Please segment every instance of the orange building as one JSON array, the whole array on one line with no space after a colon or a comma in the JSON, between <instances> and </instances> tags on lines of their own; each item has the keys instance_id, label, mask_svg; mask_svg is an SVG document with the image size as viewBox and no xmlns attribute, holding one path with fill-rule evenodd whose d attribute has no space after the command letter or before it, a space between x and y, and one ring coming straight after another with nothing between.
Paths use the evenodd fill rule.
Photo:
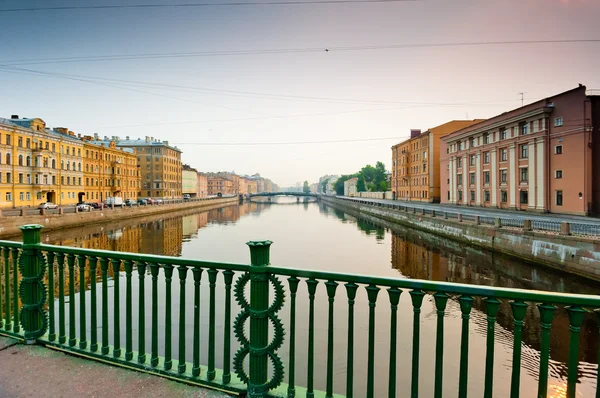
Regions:
<instances>
[{"instance_id":1,"label":"orange building","mask_svg":"<svg viewBox=\"0 0 600 398\"><path fill-rule=\"evenodd\" d=\"M456 130L442 139L442 158L440 164L442 176L442 202L454 204L520 210L586 215L600 212L600 96L586 95L586 87L581 85L573 89L498 115L476 125Z\"/></svg>"},{"instance_id":2,"label":"orange building","mask_svg":"<svg viewBox=\"0 0 600 398\"><path fill-rule=\"evenodd\" d=\"M440 203L440 173L439 169L440 159L440 138L455 131L483 121L483 118L473 120L455 120L427 130L423 134L420 130L412 129L410 138L392 147L392 181L391 188L394 199Z\"/></svg>"}]
</instances>

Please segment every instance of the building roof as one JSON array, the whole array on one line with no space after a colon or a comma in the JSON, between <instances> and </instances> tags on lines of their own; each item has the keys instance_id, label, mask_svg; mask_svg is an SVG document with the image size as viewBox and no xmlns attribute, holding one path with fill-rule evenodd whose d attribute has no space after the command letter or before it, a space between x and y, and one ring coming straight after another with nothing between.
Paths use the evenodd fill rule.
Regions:
<instances>
[{"instance_id":1,"label":"building roof","mask_svg":"<svg viewBox=\"0 0 600 398\"><path fill-rule=\"evenodd\" d=\"M153 140L139 139L127 139L123 140L118 137L113 137L116 139L113 139L116 143L118 147L146 147L150 146L161 147L166 147L173 150L181 153L182 152L178 147L169 145L168 141ZM107 137L103 140L92 141L94 142L103 143L108 143L112 140Z\"/></svg>"},{"instance_id":2,"label":"building roof","mask_svg":"<svg viewBox=\"0 0 600 398\"><path fill-rule=\"evenodd\" d=\"M473 119L471 120L452 120L448 122L442 124L428 129L422 133L414 137L409 138L391 147L393 149L397 147L408 143L414 140L417 140L421 138L425 135L431 133L435 134L439 131L442 136L449 134L458 129L480 123L487 119ZM451 130L446 133L443 132L448 129Z\"/></svg>"},{"instance_id":3,"label":"building roof","mask_svg":"<svg viewBox=\"0 0 600 398\"><path fill-rule=\"evenodd\" d=\"M496 124L511 118L520 116L529 113L537 111L541 111L549 106L553 106L552 99L579 90L585 97L586 87L580 84L578 87L544 98L530 104L507 111L492 117L484 121L471 126L469 126L453 132L447 135L443 139L445 141L466 133L487 127L492 128Z\"/></svg>"}]
</instances>

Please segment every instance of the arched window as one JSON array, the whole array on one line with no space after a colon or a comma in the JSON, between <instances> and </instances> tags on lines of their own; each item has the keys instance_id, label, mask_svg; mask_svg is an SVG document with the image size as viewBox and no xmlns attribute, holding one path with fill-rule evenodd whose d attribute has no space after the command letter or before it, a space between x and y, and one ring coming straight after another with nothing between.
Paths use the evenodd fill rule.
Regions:
<instances>
[{"instance_id":1,"label":"arched window","mask_svg":"<svg viewBox=\"0 0 600 398\"><path fill-rule=\"evenodd\" d=\"M6 164L10 165L11 163L11 157L10 153L7 153L6 156Z\"/></svg>"},{"instance_id":2,"label":"arched window","mask_svg":"<svg viewBox=\"0 0 600 398\"><path fill-rule=\"evenodd\" d=\"M78 163L78 171L82 171L81 164L82 163Z\"/></svg>"},{"instance_id":3,"label":"arched window","mask_svg":"<svg viewBox=\"0 0 600 398\"><path fill-rule=\"evenodd\" d=\"M27 166L31 166L31 157L29 156L27 156L26 160L26 164Z\"/></svg>"},{"instance_id":4,"label":"arched window","mask_svg":"<svg viewBox=\"0 0 600 398\"><path fill-rule=\"evenodd\" d=\"M70 161L67 161L67 163L66 167L67 165L66 169L69 170L70 170Z\"/></svg>"},{"instance_id":5,"label":"arched window","mask_svg":"<svg viewBox=\"0 0 600 398\"><path fill-rule=\"evenodd\" d=\"M18 164L19 166L23 166L23 157L24 156L20 155L18 157Z\"/></svg>"},{"instance_id":6,"label":"arched window","mask_svg":"<svg viewBox=\"0 0 600 398\"><path fill-rule=\"evenodd\" d=\"M52 168L55 169L56 167L56 160L54 159L52 159Z\"/></svg>"},{"instance_id":7,"label":"arched window","mask_svg":"<svg viewBox=\"0 0 600 398\"><path fill-rule=\"evenodd\" d=\"M88 172L89 172L89 166L87 163L85 166L85 171Z\"/></svg>"},{"instance_id":8,"label":"arched window","mask_svg":"<svg viewBox=\"0 0 600 398\"><path fill-rule=\"evenodd\" d=\"M61 169L65 170L63 169L65 169L64 164L64 160L61 160Z\"/></svg>"}]
</instances>

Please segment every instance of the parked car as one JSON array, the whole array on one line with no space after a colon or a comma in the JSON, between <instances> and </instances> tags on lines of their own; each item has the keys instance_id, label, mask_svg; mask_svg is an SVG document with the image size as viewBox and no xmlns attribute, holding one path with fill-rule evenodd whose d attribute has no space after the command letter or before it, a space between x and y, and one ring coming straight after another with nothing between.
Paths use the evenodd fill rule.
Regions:
<instances>
[{"instance_id":1,"label":"parked car","mask_svg":"<svg viewBox=\"0 0 600 398\"><path fill-rule=\"evenodd\" d=\"M191 198L189 194L184 194L183 196L183 200L186 201L187 201Z\"/></svg>"},{"instance_id":2,"label":"parked car","mask_svg":"<svg viewBox=\"0 0 600 398\"><path fill-rule=\"evenodd\" d=\"M161 199L156 199L155 202L155 204L160 205L164 204L164 201Z\"/></svg>"},{"instance_id":3,"label":"parked car","mask_svg":"<svg viewBox=\"0 0 600 398\"><path fill-rule=\"evenodd\" d=\"M91 211L92 207L90 204L85 203L81 203L77 205L77 210L80 212L87 212Z\"/></svg>"},{"instance_id":4,"label":"parked car","mask_svg":"<svg viewBox=\"0 0 600 398\"><path fill-rule=\"evenodd\" d=\"M114 197L110 197L106 199L105 204L107 206L111 206L111 205L116 207L123 206L124 202L122 197L116 196Z\"/></svg>"},{"instance_id":5,"label":"parked car","mask_svg":"<svg viewBox=\"0 0 600 398\"><path fill-rule=\"evenodd\" d=\"M148 198L147 200L146 198L147 204L151 205L155 205L156 204L156 200L152 199L153 198Z\"/></svg>"},{"instance_id":6,"label":"parked car","mask_svg":"<svg viewBox=\"0 0 600 398\"><path fill-rule=\"evenodd\" d=\"M124 203L125 205L130 207L139 205L138 204L137 201L136 201L132 199L126 199Z\"/></svg>"},{"instance_id":7,"label":"parked car","mask_svg":"<svg viewBox=\"0 0 600 398\"><path fill-rule=\"evenodd\" d=\"M149 205L148 204L148 200L144 199L138 199L137 201L138 205L143 206Z\"/></svg>"},{"instance_id":8,"label":"parked car","mask_svg":"<svg viewBox=\"0 0 600 398\"><path fill-rule=\"evenodd\" d=\"M38 207L38 209L58 209L59 206L58 205L51 202L43 202L45 203L41 203Z\"/></svg>"},{"instance_id":9,"label":"parked car","mask_svg":"<svg viewBox=\"0 0 600 398\"><path fill-rule=\"evenodd\" d=\"M87 203L94 209L101 209L102 207L102 205L101 204L96 202L91 202L93 203Z\"/></svg>"}]
</instances>

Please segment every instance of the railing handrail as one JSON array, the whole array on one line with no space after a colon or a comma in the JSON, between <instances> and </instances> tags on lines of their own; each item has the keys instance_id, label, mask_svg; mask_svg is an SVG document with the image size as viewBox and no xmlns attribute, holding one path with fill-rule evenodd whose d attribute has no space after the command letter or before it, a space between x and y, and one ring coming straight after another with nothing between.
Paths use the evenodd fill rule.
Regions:
<instances>
[{"instance_id":1,"label":"railing handrail","mask_svg":"<svg viewBox=\"0 0 600 398\"><path fill-rule=\"evenodd\" d=\"M535 290L486 286L476 286L467 284L448 282L435 282L426 280L379 277L346 274L303 269L297 269L274 266L269 266L269 271L274 275L291 276L321 280L331 280L339 282L384 286L427 291L436 291L455 294L466 294L475 296L492 297L507 299L516 299L534 302L549 302L568 305L580 305L600 308L600 296L566 293L557 293Z\"/></svg>"},{"instance_id":2,"label":"railing handrail","mask_svg":"<svg viewBox=\"0 0 600 398\"><path fill-rule=\"evenodd\" d=\"M102 250L64 246L45 244L40 244L35 247L43 251L48 251L67 254L91 256L101 258L118 258L122 260L128 260L138 262L165 264L171 264L188 267L198 267L225 270L240 271L244 272L249 270L249 264L240 264L187 259L181 257L177 257L158 255L154 255L126 252ZM0 246L5 245L6 241L0 241Z\"/></svg>"}]
</instances>

